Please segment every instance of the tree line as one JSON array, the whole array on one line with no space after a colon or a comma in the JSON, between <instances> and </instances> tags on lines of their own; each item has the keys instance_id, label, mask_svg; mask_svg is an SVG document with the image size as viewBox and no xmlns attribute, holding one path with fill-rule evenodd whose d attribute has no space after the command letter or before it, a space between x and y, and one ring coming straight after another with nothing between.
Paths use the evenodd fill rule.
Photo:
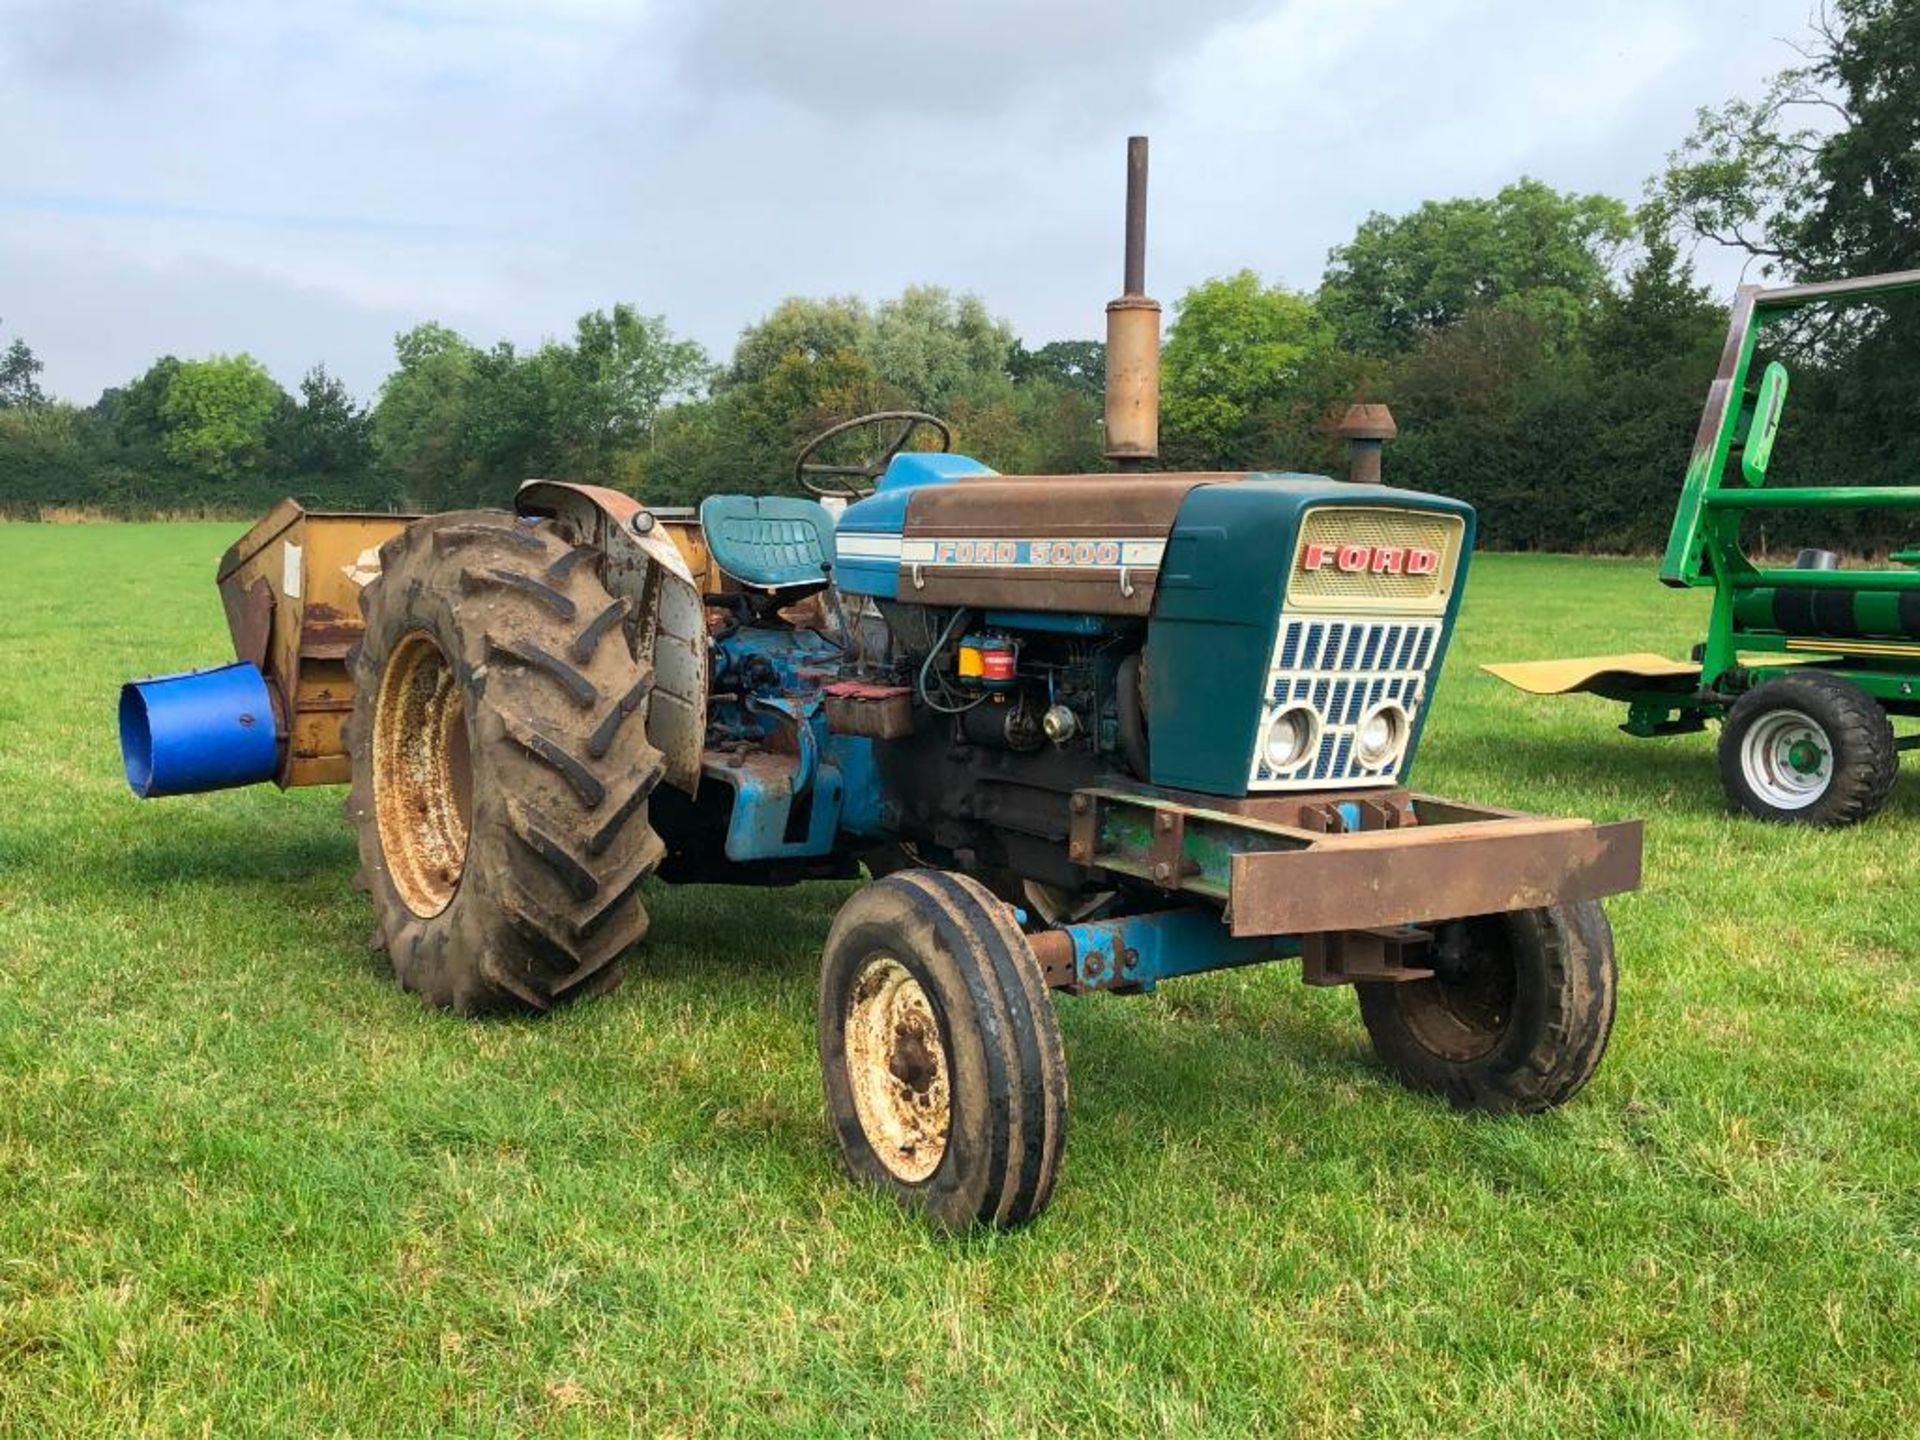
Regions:
<instances>
[{"instance_id":1,"label":"tree line","mask_svg":"<svg viewBox=\"0 0 1920 1440\"><path fill-rule=\"evenodd\" d=\"M1815 279L1920 266L1920 8L1897 0L1833 0L1795 63L1759 96L1706 111L1637 204L1520 179L1492 196L1431 201L1400 215L1369 215L1308 292L1266 282L1252 269L1197 284L1175 303L1163 350L1164 468L1340 470L1339 415L1355 399L1388 401L1401 425L1385 470L1391 483L1463 497L1479 507L1485 543L1499 547L1641 551L1661 543L1725 327L1724 308L1697 281L1685 256L1704 241L1744 252L1756 277ZM1012 474L1099 470L1104 348L1094 339L1028 346L977 297L916 286L877 304L850 297L789 299L744 332L724 362L628 304L581 316L570 335L526 350L504 341L485 347L435 322L398 336L393 370L369 403L317 366L290 395L250 356L163 360L84 407L43 396L38 358L18 336L0 354L0 515L76 507L118 514L249 514L289 492L315 507L426 510L505 503L520 480L536 475L614 485L660 504L686 504L709 492L782 489L800 443L841 418L881 408L927 408L953 421L957 446ZM1920 437L1913 306L1897 301L1845 323L1798 329L1779 341L1795 379L1775 468L1803 484L1910 477ZM1867 546L1887 540L1888 515L1810 519L1795 539Z\"/></svg>"}]
</instances>

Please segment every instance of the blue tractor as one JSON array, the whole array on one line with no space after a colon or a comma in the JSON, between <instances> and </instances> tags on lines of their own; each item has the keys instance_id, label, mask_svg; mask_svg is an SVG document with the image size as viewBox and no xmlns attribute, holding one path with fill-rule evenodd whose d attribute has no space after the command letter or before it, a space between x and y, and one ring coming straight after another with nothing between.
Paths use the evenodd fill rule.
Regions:
<instances>
[{"instance_id":1,"label":"blue tractor","mask_svg":"<svg viewBox=\"0 0 1920 1440\"><path fill-rule=\"evenodd\" d=\"M233 666L130 684L121 698L122 743L134 789L155 795L274 779L284 786L347 782L366 889L400 984L455 1012L540 1009L609 990L648 923L642 879L769 884L864 877L825 937L817 1020L828 1116L849 1170L947 1228L1023 1223L1047 1205L1067 1134L1067 1072L1050 992L1147 992L1171 977L1295 956L1309 984L1353 984L1377 1055L1403 1081L1473 1109L1533 1111L1567 1100L1594 1073L1612 1026L1616 962L1600 898L1638 884L1640 826L1542 819L1415 794L1406 784L1465 582L1474 524L1469 506L1377 484L1379 427L1360 430L1356 480L1287 473L1153 474L1158 310L1141 292L1136 223L1129 226L1128 291L1109 312L1108 475L1006 476L951 450L934 416L891 412L838 427L800 457L801 493L715 496L681 513L592 486L530 481L512 510L418 517L311 515L285 502L227 553L218 578L238 656ZM876 439L856 460L823 458L865 434Z\"/></svg>"}]
</instances>

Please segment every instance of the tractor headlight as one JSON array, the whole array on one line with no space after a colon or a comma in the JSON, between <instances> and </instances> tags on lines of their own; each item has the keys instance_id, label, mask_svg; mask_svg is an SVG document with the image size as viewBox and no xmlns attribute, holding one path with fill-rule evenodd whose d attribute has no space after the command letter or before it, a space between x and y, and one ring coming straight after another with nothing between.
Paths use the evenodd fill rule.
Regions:
<instances>
[{"instance_id":1,"label":"tractor headlight","mask_svg":"<svg viewBox=\"0 0 1920 1440\"><path fill-rule=\"evenodd\" d=\"M1277 713L1268 721L1262 743L1262 755L1268 769L1275 774L1281 774L1297 768L1310 756L1319 737L1320 723L1318 715L1306 706L1292 706Z\"/></svg>"},{"instance_id":2,"label":"tractor headlight","mask_svg":"<svg viewBox=\"0 0 1920 1440\"><path fill-rule=\"evenodd\" d=\"M1398 704L1388 703L1375 708L1362 718L1356 734L1356 751L1361 764L1370 769L1382 769L1394 763L1405 750L1411 731L1410 719L1405 709Z\"/></svg>"}]
</instances>

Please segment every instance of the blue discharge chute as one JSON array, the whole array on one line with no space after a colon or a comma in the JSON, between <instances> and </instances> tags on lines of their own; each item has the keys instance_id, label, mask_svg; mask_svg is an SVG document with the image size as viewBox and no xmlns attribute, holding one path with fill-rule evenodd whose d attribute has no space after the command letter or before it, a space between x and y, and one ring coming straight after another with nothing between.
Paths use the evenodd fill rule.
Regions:
<instances>
[{"instance_id":1,"label":"blue discharge chute","mask_svg":"<svg viewBox=\"0 0 1920 1440\"><path fill-rule=\"evenodd\" d=\"M273 778L278 763L278 741L271 695L261 671L251 662L239 662L218 668L129 682L122 687L119 708L120 741L127 780L135 795L146 798L202 792L248 785Z\"/></svg>"}]
</instances>

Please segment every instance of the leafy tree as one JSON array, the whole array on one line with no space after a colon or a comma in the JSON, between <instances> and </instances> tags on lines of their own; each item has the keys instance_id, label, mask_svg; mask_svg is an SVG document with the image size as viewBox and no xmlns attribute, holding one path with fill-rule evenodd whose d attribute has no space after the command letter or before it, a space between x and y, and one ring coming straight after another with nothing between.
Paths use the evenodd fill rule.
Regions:
<instances>
[{"instance_id":1,"label":"leafy tree","mask_svg":"<svg viewBox=\"0 0 1920 1440\"><path fill-rule=\"evenodd\" d=\"M1337 433L1348 407L1358 401L1383 399L1389 392L1392 368L1384 361L1326 345L1310 351L1286 387L1261 398L1248 412L1230 449L1215 457L1204 457L1207 464L1256 469L1284 469L1336 475L1345 473L1348 463L1345 440Z\"/></svg>"},{"instance_id":2,"label":"leafy tree","mask_svg":"<svg viewBox=\"0 0 1920 1440\"><path fill-rule=\"evenodd\" d=\"M1203 282L1182 296L1162 358L1163 432L1171 457L1227 459L1238 451L1249 416L1262 403L1286 392L1316 353L1331 346L1333 336L1310 298L1278 286L1266 287L1252 270L1243 270L1232 276Z\"/></svg>"},{"instance_id":3,"label":"leafy tree","mask_svg":"<svg viewBox=\"0 0 1920 1440\"><path fill-rule=\"evenodd\" d=\"M807 298L793 297L782 302L770 315L742 333L734 354L719 383L722 388L763 381L775 367L792 355L814 362L842 352L864 352L871 347L874 318L864 302L854 297Z\"/></svg>"},{"instance_id":4,"label":"leafy tree","mask_svg":"<svg viewBox=\"0 0 1920 1440\"><path fill-rule=\"evenodd\" d=\"M1652 188L1654 204L1682 233L1746 252L1763 270L1809 280L1920 267L1920 10L1905 0L1833 0L1820 11L1801 63L1781 70L1759 101L1738 100L1700 113L1695 129Z\"/></svg>"},{"instance_id":5,"label":"leafy tree","mask_svg":"<svg viewBox=\"0 0 1920 1440\"><path fill-rule=\"evenodd\" d=\"M176 466L220 480L231 480L256 467L265 455L268 425L283 394L261 363L246 354L180 363L173 372L158 406L163 430L160 448Z\"/></svg>"},{"instance_id":6,"label":"leafy tree","mask_svg":"<svg viewBox=\"0 0 1920 1440\"><path fill-rule=\"evenodd\" d=\"M1017 385L1043 383L1074 390L1098 400L1104 398L1106 346L1102 340L1067 340L1049 342L1032 351L1016 341L1007 363L1008 372Z\"/></svg>"},{"instance_id":7,"label":"leafy tree","mask_svg":"<svg viewBox=\"0 0 1920 1440\"><path fill-rule=\"evenodd\" d=\"M661 412L712 376L701 347L673 337L664 320L623 304L579 317L572 342L548 341L530 353L503 342L483 351L445 327L428 323L397 338L397 367L384 385L372 416L372 440L380 465L414 503L437 508L458 504L505 504L521 481L537 475L605 484L635 484Z\"/></svg>"},{"instance_id":8,"label":"leafy tree","mask_svg":"<svg viewBox=\"0 0 1920 1440\"><path fill-rule=\"evenodd\" d=\"M1587 345L1594 364L1584 405L1594 427L1593 471L1573 505L1585 529L1614 548L1653 549L1662 545L1702 404L1726 329L1725 312L1698 283L1670 237L1652 232L1624 287L1604 300Z\"/></svg>"},{"instance_id":9,"label":"leafy tree","mask_svg":"<svg viewBox=\"0 0 1920 1440\"><path fill-rule=\"evenodd\" d=\"M93 409L108 424L119 443L130 450L149 451L158 456L166 427L160 410L169 386L183 363L169 354L158 359L142 375L125 387L111 388L103 392Z\"/></svg>"},{"instance_id":10,"label":"leafy tree","mask_svg":"<svg viewBox=\"0 0 1920 1440\"><path fill-rule=\"evenodd\" d=\"M301 379L299 400L288 397L278 406L269 429L268 446L273 466L284 475L344 480L365 479L373 465L372 425L368 408L356 401L341 381L317 365Z\"/></svg>"},{"instance_id":11,"label":"leafy tree","mask_svg":"<svg viewBox=\"0 0 1920 1440\"><path fill-rule=\"evenodd\" d=\"M1406 350L1423 335L1447 328L1479 305L1514 300L1573 319L1589 313L1605 293L1633 229L1625 203L1603 195L1561 193L1536 180L1522 178L1493 197L1429 201L1404 216L1370 215L1350 242L1333 250L1321 290L1321 307L1345 345L1363 352L1389 354Z\"/></svg>"},{"instance_id":12,"label":"leafy tree","mask_svg":"<svg viewBox=\"0 0 1920 1440\"><path fill-rule=\"evenodd\" d=\"M1700 114L1696 128L1652 187L1650 207L1685 238L1702 239L1745 253L1760 275L1810 281L1920 267L1920 8L1904 0L1833 0L1816 14L1810 43L1798 48L1801 62L1780 71L1759 101L1737 100ZM1920 466L1920 397L1911 380L1920 361L1920 297L1896 294L1848 311L1812 310L1790 329L1773 333L1796 378L1777 449L1776 475L1790 471L1802 483L1852 483L1909 476ZM1861 512L1842 525L1833 517L1817 517L1825 540L1867 550L1898 538L1888 516Z\"/></svg>"},{"instance_id":13,"label":"leafy tree","mask_svg":"<svg viewBox=\"0 0 1920 1440\"><path fill-rule=\"evenodd\" d=\"M396 368L384 382L372 413L372 438L377 461L395 478L403 495L412 503L428 509L454 508L475 498L467 488L462 441L471 381L480 353L455 331L430 321L396 337Z\"/></svg>"},{"instance_id":14,"label":"leafy tree","mask_svg":"<svg viewBox=\"0 0 1920 1440\"><path fill-rule=\"evenodd\" d=\"M948 412L955 426L955 447L1008 474L1075 474L1104 471L1099 402L1083 390L1046 381L1030 381L1000 397L982 401L959 399Z\"/></svg>"},{"instance_id":15,"label":"leafy tree","mask_svg":"<svg viewBox=\"0 0 1920 1440\"><path fill-rule=\"evenodd\" d=\"M1600 363L1624 368L1657 364L1673 356L1683 356L1689 364L1697 362L1703 345L1715 345L1726 329L1725 311L1696 280L1691 265L1682 260L1672 236L1654 228L1645 235L1643 252L1627 275L1624 287L1603 297L1589 343Z\"/></svg>"},{"instance_id":16,"label":"leafy tree","mask_svg":"<svg viewBox=\"0 0 1920 1440\"><path fill-rule=\"evenodd\" d=\"M796 453L814 435L845 419L877 410L905 408L914 401L879 378L869 360L858 351L839 350L817 357L791 351L758 383L718 394L709 424L724 439L707 464L684 464L676 476L680 498L693 499L712 490L782 490L792 486L791 470ZM820 457L827 460L853 460L874 443L874 434L858 432ZM648 495L659 493L649 481Z\"/></svg>"},{"instance_id":17,"label":"leafy tree","mask_svg":"<svg viewBox=\"0 0 1920 1440\"><path fill-rule=\"evenodd\" d=\"M877 307L870 336L861 348L876 374L919 406L937 411L961 397L980 398L1006 388L1008 361L1016 342L1009 326L993 318L977 295L954 296L938 286L915 286Z\"/></svg>"},{"instance_id":18,"label":"leafy tree","mask_svg":"<svg viewBox=\"0 0 1920 1440\"><path fill-rule=\"evenodd\" d=\"M742 334L730 362L714 378L710 399L680 405L663 414L651 449L634 480L652 500L688 500L715 489L749 489L786 484L794 455L808 438L835 423L875 409L928 408L956 418L964 411L982 432L1006 433L1013 386L1008 367L1017 342L1005 323L994 319L977 296L956 296L937 287L912 287L873 309L854 297L790 298ZM847 459L873 436L856 436L831 458Z\"/></svg>"},{"instance_id":19,"label":"leafy tree","mask_svg":"<svg viewBox=\"0 0 1920 1440\"><path fill-rule=\"evenodd\" d=\"M37 407L46 401L39 386L37 378L44 365L21 337L15 337L5 351L0 353L0 409Z\"/></svg>"},{"instance_id":20,"label":"leafy tree","mask_svg":"<svg viewBox=\"0 0 1920 1440\"><path fill-rule=\"evenodd\" d=\"M650 444L656 419L669 400L685 398L711 377L712 368L703 349L694 342L674 339L663 317L640 315L631 305L619 304L611 312L595 311L579 318L573 345L545 345L533 361L544 377L555 472L583 479L616 480L624 467L623 457Z\"/></svg>"},{"instance_id":21,"label":"leafy tree","mask_svg":"<svg viewBox=\"0 0 1920 1440\"><path fill-rule=\"evenodd\" d=\"M501 494L529 475L551 473L559 443L551 428L553 369L540 355L522 356L510 342L500 341L488 349L476 351L464 383L457 449L470 482L480 485L474 496L497 503ZM494 491L494 481L505 490Z\"/></svg>"},{"instance_id":22,"label":"leafy tree","mask_svg":"<svg viewBox=\"0 0 1920 1440\"><path fill-rule=\"evenodd\" d=\"M849 353L859 355L881 382L900 393L906 403L936 409L962 395L982 396L1006 385L1016 341L1008 325L993 318L977 295L956 296L939 287L918 285L871 310L855 297L790 298L743 334L718 386L722 389L764 382L783 364L824 362Z\"/></svg>"}]
</instances>

